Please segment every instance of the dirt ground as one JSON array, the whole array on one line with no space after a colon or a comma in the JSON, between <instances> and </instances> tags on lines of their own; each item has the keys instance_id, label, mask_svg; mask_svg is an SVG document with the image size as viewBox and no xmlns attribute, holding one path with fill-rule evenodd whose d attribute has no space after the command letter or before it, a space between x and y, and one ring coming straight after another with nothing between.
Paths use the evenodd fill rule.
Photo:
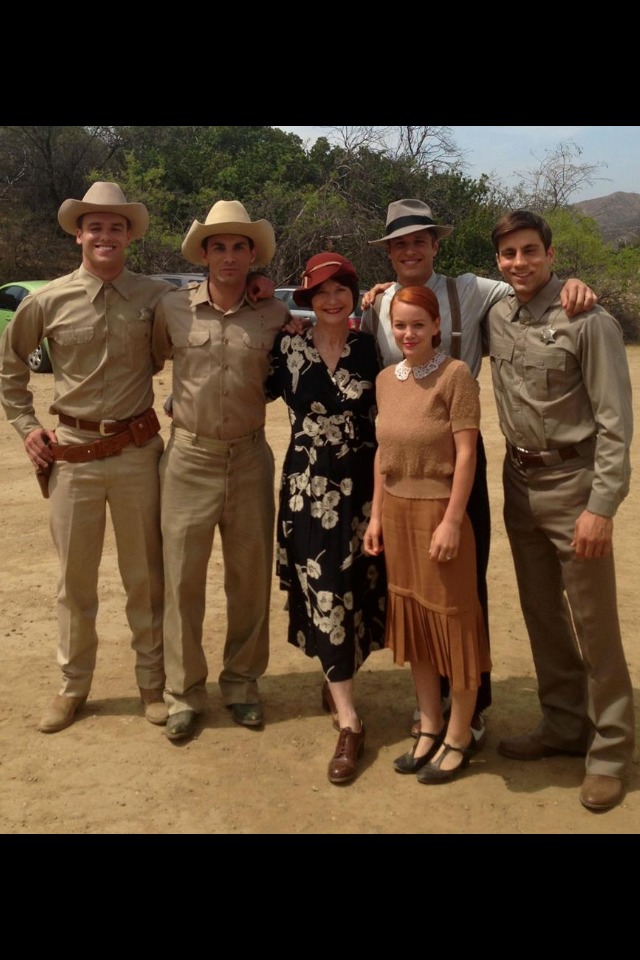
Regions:
<instances>
[{"instance_id":1,"label":"dirt ground","mask_svg":"<svg viewBox=\"0 0 640 960\"><path fill-rule=\"evenodd\" d=\"M76 722L64 731L46 736L36 730L43 707L57 690L55 589L58 565L48 529L48 505L41 495L19 438L3 417L0 421L2 536L5 569L0 588L0 832L6 834L636 834L640 833L640 776L636 754L623 804L606 814L593 814L580 806L578 794L584 768L581 758L553 758L533 763L519 763L499 757L495 747L502 736L533 729L538 717L535 674L519 606L509 550L503 526L500 475L503 447L486 362L482 370L483 430L488 457L493 526L489 580L494 703L487 713L487 743L458 781L429 787L395 773L391 761L409 747L408 727L414 704L409 670L393 665L389 651L373 653L357 678L357 697L368 735L359 777L349 785L331 786L325 773L337 736L320 705L321 675L318 664L287 644L284 598L274 578L271 607L271 660L261 687L267 725L257 732L234 724L221 702L217 685L225 612L219 544L215 545L209 571L205 640L209 669L209 706L194 740L174 744L143 718L137 692L112 532L108 529L101 570L98 663L90 699ZM636 560L640 495L640 444L634 441L632 491L616 517L615 532L620 614L637 706L640 698L640 655L637 632L640 614ZM279 401L268 408L267 431L276 459L276 487L289 433L284 405ZM54 426L47 409L53 393L52 374L32 377L37 409L45 425ZM170 390L171 366L155 378L156 405L166 439L169 424L160 407ZM634 385L636 421L640 425L640 346L628 350Z\"/></svg>"}]
</instances>

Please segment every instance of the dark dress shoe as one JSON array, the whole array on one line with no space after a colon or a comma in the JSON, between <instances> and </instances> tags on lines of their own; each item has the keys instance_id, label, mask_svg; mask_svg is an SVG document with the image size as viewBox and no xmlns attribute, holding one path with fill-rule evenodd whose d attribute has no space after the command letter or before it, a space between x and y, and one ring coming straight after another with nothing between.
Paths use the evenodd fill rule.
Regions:
<instances>
[{"instance_id":1,"label":"dark dress shoe","mask_svg":"<svg viewBox=\"0 0 640 960\"><path fill-rule=\"evenodd\" d=\"M512 759L527 761L534 761L557 755L568 755L585 756L585 751L575 751L549 746L543 743L536 734L532 733L505 738L498 743L497 751L503 756Z\"/></svg>"},{"instance_id":2,"label":"dark dress shoe","mask_svg":"<svg viewBox=\"0 0 640 960\"><path fill-rule=\"evenodd\" d=\"M416 773L430 761L437 751L442 743L446 730L446 726L437 734L418 732L418 738L412 750L399 757L393 762L394 768L397 772L404 774L412 774ZM421 737L430 738L433 742L426 754L418 758L415 757L415 752Z\"/></svg>"},{"instance_id":3,"label":"dark dress shoe","mask_svg":"<svg viewBox=\"0 0 640 960\"><path fill-rule=\"evenodd\" d=\"M227 706L231 710L232 718L236 723L249 727L260 727L263 723L263 715L262 708L260 703L236 703Z\"/></svg>"},{"instance_id":4,"label":"dark dress shoe","mask_svg":"<svg viewBox=\"0 0 640 960\"><path fill-rule=\"evenodd\" d=\"M584 779L580 794L580 802L587 808L594 811L606 811L616 806L622 798L623 792L623 782L618 778L602 775L587 774Z\"/></svg>"},{"instance_id":5,"label":"dark dress shoe","mask_svg":"<svg viewBox=\"0 0 640 960\"><path fill-rule=\"evenodd\" d=\"M177 740L187 738L193 734L195 729L196 713L191 710L184 710L169 716L165 729L165 735L171 740Z\"/></svg>"},{"instance_id":6,"label":"dark dress shoe","mask_svg":"<svg viewBox=\"0 0 640 960\"><path fill-rule=\"evenodd\" d=\"M437 759L431 762L423 768L417 776L417 780L421 783L430 784L449 782L455 779L468 765L475 751L475 742L473 734L467 748L458 748L444 742L444 749ZM455 768L444 770L441 769L441 765L446 756L452 752L461 754L462 758L459 764Z\"/></svg>"},{"instance_id":7,"label":"dark dress shoe","mask_svg":"<svg viewBox=\"0 0 640 960\"><path fill-rule=\"evenodd\" d=\"M327 713L331 713L333 726L336 730L340 729L337 709L330 689L328 681L325 680L321 689L321 703L323 711Z\"/></svg>"},{"instance_id":8,"label":"dark dress shoe","mask_svg":"<svg viewBox=\"0 0 640 960\"><path fill-rule=\"evenodd\" d=\"M331 783L339 784L348 782L354 778L357 771L357 760L363 755L365 736L364 726L361 724L361 730L356 733L349 727L341 729L336 748L328 768L328 777Z\"/></svg>"}]
</instances>

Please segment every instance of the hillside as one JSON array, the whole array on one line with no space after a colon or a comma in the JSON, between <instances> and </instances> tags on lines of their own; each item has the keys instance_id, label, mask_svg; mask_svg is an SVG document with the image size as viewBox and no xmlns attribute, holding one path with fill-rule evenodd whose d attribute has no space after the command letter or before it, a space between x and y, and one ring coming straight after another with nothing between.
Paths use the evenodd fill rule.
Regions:
<instances>
[{"instance_id":1,"label":"hillside","mask_svg":"<svg viewBox=\"0 0 640 960\"><path fill-rule=\"evenodd\" d=\"M640 193L616 192L606 196L576 203L575 208L598 223L603 240L617 247L635 241L640 241Z\"/></svg>"}]
</instances>

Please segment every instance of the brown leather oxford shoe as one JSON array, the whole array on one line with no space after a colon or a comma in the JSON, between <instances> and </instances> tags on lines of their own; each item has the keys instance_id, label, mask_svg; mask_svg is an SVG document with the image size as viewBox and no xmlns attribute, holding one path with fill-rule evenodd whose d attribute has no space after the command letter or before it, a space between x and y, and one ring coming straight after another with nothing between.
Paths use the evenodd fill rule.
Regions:
<instances>
[{"instance_id":1,"label":"brown leather oxford shoe","mask_svg":"<svg viewBox=\"0 0 640 960\"><path fill-rule=\"evenodd\" d=\"M606 811L617 805L622 798L623 790L623 783L619 778L603 775L587 774L583 781L580 793L580 802L587 808L594 811Z\"/></svg>"},{"instance_id":2,"label":"brown leather oxford shoe","mask_svg":"<svg viewBox=\"0 0 640 960\"><path fill-rule=\"evenodd\" d=\"M562 755L585 756L585 751L573 751L545 745L536 734L532 733L505 738L498 743L497 750L501 755L511 759L526 761L534 761L553 756Z\"/></svg>"},{"instance_id":3,"label":"brown leather oxford shoe","mask_svg":"<svg viewBox=\"0 0 640 960\"><path fill-rule=\"evenodd\" d=\"M361 730L355 734L350 727L341 728L340 733L335 751L328 768L328 777L330 782L338 784L348 782L354 778L357 771L357 761L362 755L364 748L365 734L364 727L361 723Z\"/></svg>"}]
</instances>

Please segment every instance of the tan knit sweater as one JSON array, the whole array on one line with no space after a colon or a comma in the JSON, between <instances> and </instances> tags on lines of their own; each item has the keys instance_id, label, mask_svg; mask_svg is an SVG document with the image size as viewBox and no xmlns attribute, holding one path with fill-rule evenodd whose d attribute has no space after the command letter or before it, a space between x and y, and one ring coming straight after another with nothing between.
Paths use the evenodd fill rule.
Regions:
<instances>
[{"instance_id":1,"label":"tan knit sweater","mask_svg":"<svg viewBox=\"0 0 640 960\"><path fill-rule=\"evenodd\" d=\"M380 465L385 481L385 489L394 495L414 499L437 499L450 497L455 458L454 433L467 429L479 429L480 421L479 387L466 363L448 358L436 370L423 379L417 381L411 373L406 381L399 381L395 375L395 365L385 368L376 378L376 394L378 410L376 432L380 453Z\"/></svg>"}]
</instances>

